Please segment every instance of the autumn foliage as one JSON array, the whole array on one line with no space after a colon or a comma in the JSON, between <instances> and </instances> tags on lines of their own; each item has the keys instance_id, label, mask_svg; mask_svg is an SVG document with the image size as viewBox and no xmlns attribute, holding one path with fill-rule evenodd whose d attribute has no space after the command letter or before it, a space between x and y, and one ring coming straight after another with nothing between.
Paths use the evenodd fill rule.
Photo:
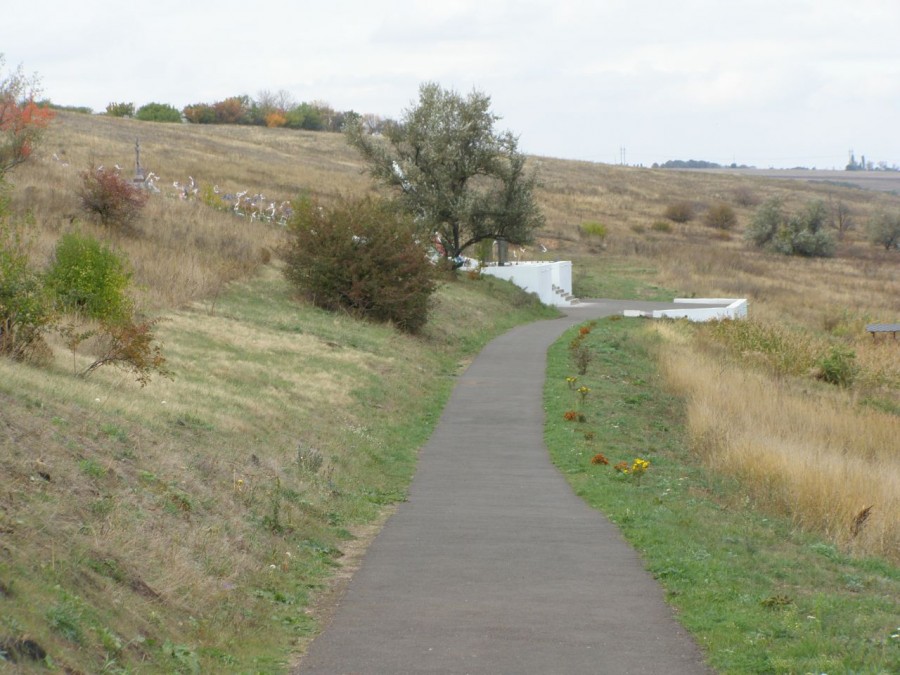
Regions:
<instances>
[{"instance_id":1,"label":"autumn foliage","mask_svg":"<svg viewBox=\"0 0 900 675\"><path fill-rule=\"evenodd\" d=\"M82 184L79 195L84 210L99 219L106 226L125 227L135 220L148 199L149 195L120 176L116 170L101 167L89 169L81 173Z\"/></svg>"},{"instance_id":2,"label":"autumn foliage","mask_svg":"<svg viewBox=\"0 0 900 675\"><path fill-rule=\"evenodd\" d=\"M3 88L3 83L0 83L0 176L17 165L28 159L37 140L53 118L53 111L45 107L40 107L32 100L21 102Z\"/></svg>"},{"instance_id":3,"label":"autumn foliage","mask_svg":"<svg viewBox=\"0 0 900 675\"><path fill-rule=\"evenodd\" d=\"M272 128L282 127L286 124L287 120L284 114L278 111L274 111L265 116L265 123L267 127Z\"/></svg>"},{"instance_id":4,"label":"autumn foliage","mask_svg":"<svg viewBox=\"0 0 900 675\"><path fill-rule=\"evenodd\" d=\"M111 365L132 373L142 387L149 383L154 373L166 377L171 377L171 373L166 367L166 362L154 332L156 320L144 321L104 322L99 333L101 347L96 359L79 375L86 377L92 374L97 369L107 365Z\"/></svg>"}]
</instances>

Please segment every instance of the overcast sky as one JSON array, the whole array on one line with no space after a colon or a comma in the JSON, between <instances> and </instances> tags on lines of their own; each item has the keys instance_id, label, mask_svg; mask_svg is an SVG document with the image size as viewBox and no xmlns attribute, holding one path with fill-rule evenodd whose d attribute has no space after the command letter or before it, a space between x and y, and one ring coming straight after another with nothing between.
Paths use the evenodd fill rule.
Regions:
<instances>
[{"instance_id":1,"label":"overcast sky","mask_svg":"<svg viewBox=\"0 0 900 675\"><path fill-rule=\"evenodd\" d=\"M540 155L612 163L642 164L688 158L770 167L844 168L850 149L870 160L900 165L900 0L444 0L435 2L351 0L305 1L38 0L16 3L0 24L0 51L6 55L6 71L18 65L40 77L44 95L60 105L85 105L102 112L109 102L168 103L177 107L266 90L290 92L297 101L326 101L334 108L397 118L416 100L419 84L430 80L465 94L475 88L490 95L500 128L518 134L522 151Z\"/></svg>"}]
</instances>

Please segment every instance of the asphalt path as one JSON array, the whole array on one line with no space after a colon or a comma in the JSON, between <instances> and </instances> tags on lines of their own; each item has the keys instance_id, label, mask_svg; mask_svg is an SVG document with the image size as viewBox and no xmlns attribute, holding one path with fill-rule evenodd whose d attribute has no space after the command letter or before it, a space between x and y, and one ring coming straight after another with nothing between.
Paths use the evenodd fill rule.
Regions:
<instances>
[{"instance_id":1,"label":"asphalt path","mask_svg":"<svg viewBox=\"0 0 900 675\"><path fill-rule=\"evenodd\" d=\"M492 341L460 377L433 435L423 449L409 495L374 540L324 631L313 641L297 672L305 675L449 673L494 674L571 674L588 673L672 675L710 673L696 644L676 621L658 583L645 571L640 558L605 517L575 496L567 482L551 463L543 438L544 417L542 399L547 349L568 326L628 309L663 309L671 304L594 300L566 309L566 317L521 326Z\"/></svg>"}]
</instances>

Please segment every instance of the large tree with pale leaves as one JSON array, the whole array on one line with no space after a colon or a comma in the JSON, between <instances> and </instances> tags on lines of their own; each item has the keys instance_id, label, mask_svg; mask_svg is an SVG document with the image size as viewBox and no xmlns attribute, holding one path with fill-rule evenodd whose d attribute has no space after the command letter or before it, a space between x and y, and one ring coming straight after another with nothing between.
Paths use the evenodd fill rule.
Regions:
<instances>
[{"instance_id":1,"label":"large tree with pale leaves","mask_svg":"<svg viewBox=\"0 0 900 675\"><path fill-rule=\"evenodd\" d=\"M490 97L476 90L464 97L435 83L426 83L420 87L418 103L406 110L399 121L388 124L380 135L373 135L359 122L349 125L346 130L349 142L360 151L376 181L394 190L402 206L413 215L423 237L439 236L444 253L449 260L456 261L467 248L484 239L504 240L516 244L528 244L544 220L535 200L536 174L526 169L526 157L518 151L518 138L511 133L495 131L494 126L499 117L490 111Z\"/></svg>"}]
</instances>

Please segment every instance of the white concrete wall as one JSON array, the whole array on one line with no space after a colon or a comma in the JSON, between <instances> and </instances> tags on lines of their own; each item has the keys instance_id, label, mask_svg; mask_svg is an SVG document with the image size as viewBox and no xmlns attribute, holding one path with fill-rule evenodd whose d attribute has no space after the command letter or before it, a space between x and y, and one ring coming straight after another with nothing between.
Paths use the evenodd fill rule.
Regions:
<instances>
[{"instance_id":1,"label":"white concrete wall","mask_svg":"<svg viewBox=\"0 0 900 675\"><path fill-rule=\"evenodd\" d=\"M571 295L572 287L572 266L570 260L560 262L522 262L501 266L489 265L482 268L481 273L510 281L527 292L536 294L544 304L553 305L568 305L569 301L553 290L554 285L560 288L563 292Z\"/></svg>"},{"instance_id":2,"label":"white concrete wall","mask_svg":"<svg viewBox=\"0 0 900 675\"><path fill-rule=\"evenodd\" d=\"M685 318L691 321L702 322L714 320L747 318L748 314L748 304L746 299L700 298L687 299L683 298L676 298L672 302L686 305L697 304L722 304L722 307L708 308L693 308L658 310L650 312L645 312L638 310L624 310L623 315L631 317L637 317L642 316L654 318Z\"/></svg>"},{"instance_id":3,"label":"white concrete wall","mask_svg":"<svg viewBox=\"0 0 900 675\"><path fill-rule=\"evenodd\" d=\"M572 265L571 261L559 261L552 264L552 272L553 276L552 283L564 290L567 294L572 294Z\"/></svg>"}]
</instances>

